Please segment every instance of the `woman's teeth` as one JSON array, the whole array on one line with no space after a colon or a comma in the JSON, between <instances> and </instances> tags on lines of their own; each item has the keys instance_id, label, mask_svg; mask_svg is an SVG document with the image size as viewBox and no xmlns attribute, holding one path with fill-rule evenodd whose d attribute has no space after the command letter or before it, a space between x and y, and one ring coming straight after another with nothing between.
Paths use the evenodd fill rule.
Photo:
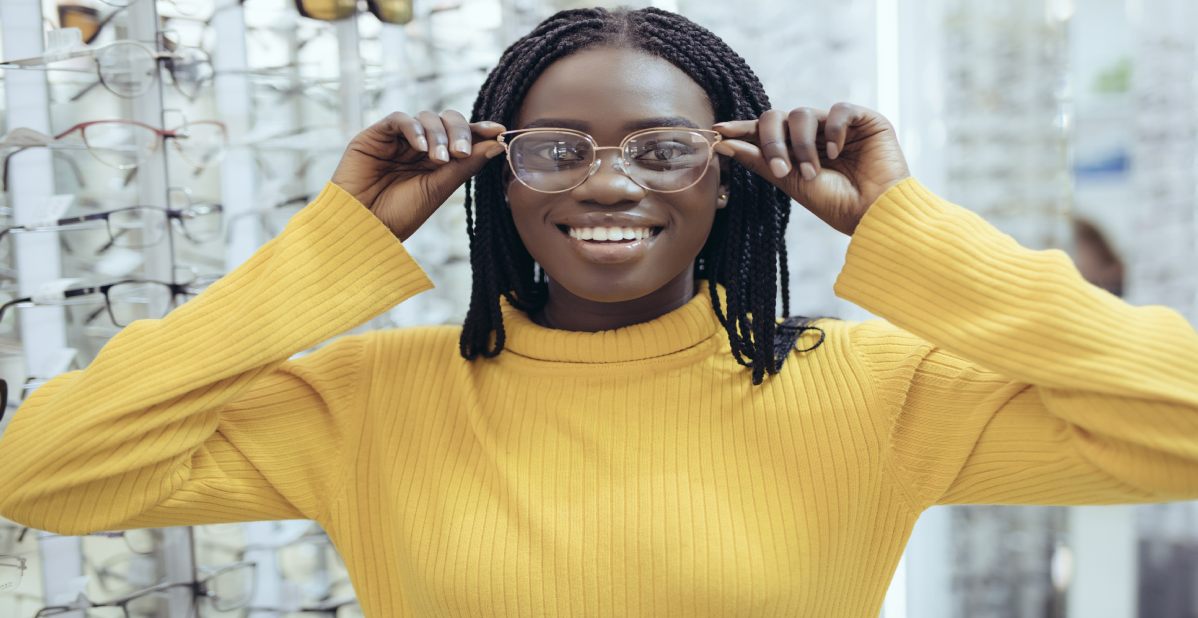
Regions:
<instances>
[{"instance_id":1,"label":"woman's teeth","mask_svg":"<svg viewBox=\"0 0 1198 618\"><path fill-rule=\"evenodd\" d=\"M650 237L654 235L653 229L646 227L631 228L627 227L586 227L582 228L569 228L568 233L571 237L582 240L595 241L619 241L638 240Z\"/></svg>"}]
</instances>

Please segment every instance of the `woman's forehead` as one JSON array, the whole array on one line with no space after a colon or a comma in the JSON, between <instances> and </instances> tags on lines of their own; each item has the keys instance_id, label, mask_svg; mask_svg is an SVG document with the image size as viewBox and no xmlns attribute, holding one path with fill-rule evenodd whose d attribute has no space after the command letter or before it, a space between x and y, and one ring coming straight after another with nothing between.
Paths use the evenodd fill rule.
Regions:
<instances>
[{"instance_id":1,"label":"woman's forehead","mask_svg":"<svg viewBox=\"0 0 1198 618\"><path fill-rule=\"evenodd\" d=\"M515 128L524 128L530 123L542 124L544 119L573 120L576 129L586 124L587 130L598 137L604 132L619 133L626 127L655 118L683 118L701 128L709 128L714 121L714 112L706 94L700 86L680 69L664 59L636 50L603 47L581 51L554 62L537 79L525 97L516 118Z\"/></svg>"}]
</instances>

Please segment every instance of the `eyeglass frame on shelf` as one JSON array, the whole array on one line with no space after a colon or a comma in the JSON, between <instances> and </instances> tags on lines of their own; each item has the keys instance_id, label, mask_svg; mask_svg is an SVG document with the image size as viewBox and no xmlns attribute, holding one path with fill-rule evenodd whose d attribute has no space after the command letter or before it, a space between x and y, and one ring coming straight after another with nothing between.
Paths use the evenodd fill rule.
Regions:
<instances>
[{"instance_id":1,"label":"eyeglass frame on shelf","mask_svg":"<svg viewBox=\"0 0 1198 618\"><path fill-rule=\"evenodd\" d=\"M192 598L191 609L198 612L199 606L198 601L205 598L212 599L215 607L217 597L208 586L208 582L228 571L249 566L251 570L250 590L257 590L257 561L245 561L224 566L213 570L202 578L184 582L165 582L136 591L118 598L102 602L95 602L82 593L73 601L67 604L45 606L35 614L34 618L42 618L48 616L55 616L83 610L106 607L120 607L127 618L131 616L128 605L132 601L174 588L188 588L192 590ZM246 598L245 602L230 606L216 607L217 611L231 611L245 607L251 603L254 595L250 594Z\"/></svg>"},{"instance_id":2,"label":"eyeglass frame on shelf","mask_svg":"<svg viewBox=\"0 0 1198 618\"><path fill-rule=\"evenodd\" d=\"M21 145L16 147L14 151L4 156L3 183L7 187L10 160L14 155L29 148L40 147L61 150L79 150L54 143L78 130L83 142L82 146L101 164L123 171L136 169L141 164L125 165L112 165L96 154L89 143L85 132L88 127L104 124L134 125L154 132L158 139L153 150L157 150L159 142L163 142L167 139L188 139L187 128L196 125L213 125L219 129L222 137L222 148L228 144L228 129L224 122L217 120L209 120L187 121L175 129L162 129L139 121L123 119L102 119L78 123L55 135L40 135L48 140L46 143ZM210 162L198 164L183 154L181 146L176 145L176 149L180 151L181 156L197 169L204 169ZM0 143L0 148L5 146Z\"/></svg>"},{"instance_id":3,"label":"eyeglass frame on shelf","mask_svg":"<svg viewBox=\"0 0 1198 618\"><path fill-rule=\"evenodd\" d=\"M20 587L24 573L28 568L28 562L26 558L21 556L0 554L0 568L12 568L17 570L16 583L12 586L11 590L15 590ZM0 589L0 595L10 591L8 590ZM5 564L5 561L13 561L13 564Z\"/></svg>"},{"instance_id":4,"label":"eyeglass frame on shelf","mask_svg":"<svg viewBox=\"0 0 1198 618\"><path fill-rule=\"evenodd\" d=\"M105 304L113 323L119 327L128 326L118 321L112 311L112 303L108 293L112 287L124 284L148 284L164 286L168 287L171 293L173 306L178 296L194 296L202 291L202 287L192 283L175 283L143 279L125 279L101 285L69 288L56 293L53 298L37 297L32 296L14 299L0 305L0 322L5 314L11 307L46 306L60 306L91 303L70 302L68 299L95 294L103 294Z\"/></svg>"},{"instance_id":5,"label":"eyeglass frame on shelf","mask_svg":"<svg viewBox=\"0 0 1198 618\"><path fill-rule=\"evenodd\" d=\"M176 50L160 50L142 41L127 39L119 39L96 47L88 46L57 52L53 51L37 56L4 61L0 61L0 69L81 71L77 69L54 67L48 65L60 61L90 56L93 61L93 67L98 79L69 98L70 103L76 101L89 92L97 85L102 85L114 95L124 98L135 98L144 95L159 77L159 70L165 65L171 76L173 85L180 94L190 100L194 100L203 85L213 79L211 73L207 79L197 81L196 91L189 94L179 85L173 61L185 57ZM157 69L143 89L127 94L117 90L105 81L101 58L108 50L121 46L135 46L146 52L157 65ZM213 67L210 55L200 47L176 44L176 48L183 47L199 52L209 67Z\"/></svg>"},{"instance_id":6,"label":"eyeglass frame on shelf","mask_svg":"<svg viewBox=\"0 0 1198 618\"><path fill-rule=\"evenodd\" d=\"M541 127L504 131L493 140L504 146L506 159L514 178L533 191L550 194L563 193L573 190L584 183L598 171L602 165L602 160L598 153L602 150L616 150L621 154L613 166L616 170L642 188L658 193L676 193L689 189L702 180L706 174L712 159L716 155L714 148L724 137L715 130L694 128L689 126L662 126L639 129L626 135L618 146L600 147L593 136L583 131L567 128ZM647 187L630 174L627 169L628 162L625 155L625 148L631 140L642 134L657 131L679 131L697 133L706 137L716 138L708 141L708 157L703 166L703 171L691 184L678 189L660 190ZM589 171L578 182L569 188L555 191L548 191L531 186L522 179L510 154L510 145L521 136L535 133L568 133L583 137L591 144L593 160L589 165Z\"/></svg>"},{"instance_id":7,"label":"eyeglass frame on shelf","mask_svg":"<svg viewBox=\"0 0 1198 618\"><path fill-rule=\"evenodd\" d=\"M96 252L101 253L116 245L117 237L125 232L116 233L112 228L110 219L113 215L133 210L148 210L162 212L166 220L177 222L185 238L196 244L200 244L220 237L220 233L210 239L198 239L188 230L184 221L189 211L201 207L211 208L222 220L223 228L223 205L211 203L196 203L182 209L143 205L137 205L84 215L64 218L40 224L16 226L0 228L0 242L11 233L28 233L84 229L91 229L92 226L82 226L81 224L103 221L109 235L109 242ZM161 239L142 245L121 245L129 248L140 249L158 244ZM5 253L0 250L0 256Z\"/></svg>"}]
</instances>

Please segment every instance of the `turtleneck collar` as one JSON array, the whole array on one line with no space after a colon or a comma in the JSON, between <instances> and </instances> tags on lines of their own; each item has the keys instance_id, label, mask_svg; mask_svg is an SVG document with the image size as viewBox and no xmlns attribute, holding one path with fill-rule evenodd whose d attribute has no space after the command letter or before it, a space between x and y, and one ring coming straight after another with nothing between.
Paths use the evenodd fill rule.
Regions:
<instances>
[{"instance_id":1,"label":"turtleneck collar","mask_svg":"<svg viewBox=\"0 0 1198 618\"><path fill-rule=\"evenodd\" d=\"M715 335L721 327L711 307L708 282L702 279L698 284L698 293L684 305L652 320L614 329L595 332L570 331L545 327L534 322L527 313L514 307L502 296L500 301L506 335L505 350L526 357L546 361L578 363L611 363L633 361L665 356L691 348ZM723 300L723 290L721 286L718 290Z\"/></svg>"}]
</instances>

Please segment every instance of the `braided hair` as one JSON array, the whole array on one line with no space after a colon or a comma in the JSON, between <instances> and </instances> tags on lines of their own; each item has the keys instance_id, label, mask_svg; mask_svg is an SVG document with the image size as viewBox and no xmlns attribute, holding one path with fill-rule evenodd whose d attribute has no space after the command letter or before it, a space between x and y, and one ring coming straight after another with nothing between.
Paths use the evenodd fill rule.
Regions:
<instances>
[{"instance_id":1,"label":"braided hair","mask_svg":"<svg viewBox=\"0 0 1198 618\"><path fill-rule=\"evenodd\" d=\"M602 46L642 50L676 65L704 89L711 101L717 122L757 117L771 107L762 85L743 58L712 32L675 13L653 8L636 10L591 8L560 11L542 22L528 34L508 47L482 86L473 106L471 122L489 120L511 127L523 99L538 76L552 63L577 51ZM738 363L752 370L753 385L761 384L765 373L777 374L802 330L818 328L790 322L780 325L774 317L780 279L783 315L789 315L788 269L784 234L789 219L790 199L784 192L737 163L730 162L728 206L717 211L709 237L696 258L695 277L708 280L712 308L729 335L731 352ZM506 298L514 307L532 313L543 307L549 297L545 276L521 241L505 201L503 161L497 157L467 184L465 204L473 282L470 304L460 338L460 354L467 359L497 356L506 340L498 296ZM726 290L726 313L722 307L717 282Z\"/></svg>"}]
</instances>

